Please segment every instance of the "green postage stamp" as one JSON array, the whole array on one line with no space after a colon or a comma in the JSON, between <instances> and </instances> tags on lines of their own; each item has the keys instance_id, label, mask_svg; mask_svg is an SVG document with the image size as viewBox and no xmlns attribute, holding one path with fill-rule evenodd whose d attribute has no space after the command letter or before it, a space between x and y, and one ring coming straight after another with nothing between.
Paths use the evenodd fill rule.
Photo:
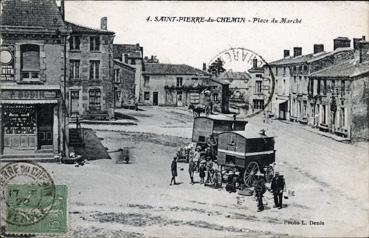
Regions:
<instances>
[{"instance_id":1,"label":"green postage stamp","mask_svg":"<svg viewBox=\"0 0 369 238\"><path fill-rule=\"evenodd\" d=\"M6 235L34 235L38 234L45 235L65 235L68 231L68 189L66 185L55 185L53 180L49 173L42 167L36 163L28 162L18 162L14 163L10 163L0 168L0 198L1 230L5 229Z\"/></svg>"},{"instance_id":2,"label":"green postage stamp","mask_svg":"<svg viewBox=\"0 0 369 238\"><path fill-rule=\"evenodd\" d=\"M14 234L65 234L67 231L67 199L68 193L67 186L63 185L55 185L55 199L52 197L52 192L37 185L9 185L7 188L7 198L6 200L8 204L6 212L6 232ZM51 206L46 215L41 218L43 219L38 219L41 215L42 209L46 210L51 199L54 199L54 201ZM29 224L23 224L28 221L33 221Z\"/></svg>"}]
</instances>

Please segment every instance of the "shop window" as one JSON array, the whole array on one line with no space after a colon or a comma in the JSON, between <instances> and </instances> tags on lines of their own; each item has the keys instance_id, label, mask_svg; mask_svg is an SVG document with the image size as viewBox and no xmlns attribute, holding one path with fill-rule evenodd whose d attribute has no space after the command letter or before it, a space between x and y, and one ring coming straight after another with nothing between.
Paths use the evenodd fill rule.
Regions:
<instances>
[{"instance_id":1,"label":"shop window","mask_svg":"<svg viewBox=\"0 0 369 238\"><path fill-rule=\"evenodd\" d=\"M114 82L119 83L120 81L119 72L121 71L118 69L114 69Z\"/></svg>"},{"instance_id":2,"label":"shop window","mask_svg":"<svg viewBox=\"0 0 369 238\"><path fill-rule=\"evenodd\" d=\"M80 77L80 60L70 60L70 78L73 79L79 79Z\"/></svg>"},{"instance_id":3,"label":"shop window","mask_svg":"<svg viewBox=\"0 0 369 238\"><path fill-rule=\"evenodd\" d=\"M34 80L39 79L40 65L40 47L37 45L27 44L25 45L21 45L21 76L22 80Z\"/></svg>"},{"instance_id":4,"label":"shop window","mask_svg":"<svg viewBox=\"0 0 369 238\"><path fill-rule=\"evenodd\" d=\"M149 99L150 101L150 92L144 92L144 100L148 101Z\"/></svg>"},{"instance_id":5,"label":"shop window","mask_svg":"<svg viewBox=\"0 0 369 238\"><path fill-rule=\"evenodd\" d=\"M94 37L90 37L90 51L99 51L100 49L100 37L98 36L92 36Z\"/></svg>"},{"instance_id":6,"label":"shop window","mask_svg":"<svg viewBox=\"0 0 369 238\"><path fill-rule=\"evenodd\" d=\"M177 77L177 81L176 81L177 83L177 87L182 87L183 85L183 78L181 77Z\"/></svg>"},{"instance_id":7,"label":"shop window","mask_svg":"<svg viewBox=\"0 0 369 238\"><path fill-rule=\"evenodd\" d=\"M80 36L72 36L71 38L70 36L69 42L70 46L70 50L80 50Z\"/></svg>"},{"instance_id":8,"label":"shop window","mask_svg":"<svg viewBox=\"0 0 369 238\"><path fill-rule=\"evenodd\" d=\"M101 110L101 90L99 89L91 89L89 92L89 110L96 111L97 109L97 111Z\"/></svg>"},{"instance_id":9,"label":"shop window","mask_svg":"<svg viewBox=\"0 0 369 238\"><path fill-rule=\"evenodd\" d=\"M5 134L36 134L36 126L35 105L24 105L18 104L20 105L4 105L4 117L3 121L4 131Z\"/></svg>"},{"instance_id":10,"label":"shop window","mask_svg":"<svg viewBox=\"0 0 369 238\"><path fill-rule=\"evenodd\" d=\"M95 60L91 60L90 63L90 80L99 80L99 73L100 61Z\"/></svg>"}]
</instances>

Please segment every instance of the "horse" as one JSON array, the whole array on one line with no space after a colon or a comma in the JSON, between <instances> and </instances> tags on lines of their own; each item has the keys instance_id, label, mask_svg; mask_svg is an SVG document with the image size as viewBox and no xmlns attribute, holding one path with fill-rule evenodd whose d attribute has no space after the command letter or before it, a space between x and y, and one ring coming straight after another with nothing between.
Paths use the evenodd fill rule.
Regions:
<instances>
[{"instance_id":1,"label":"horse","mask_svg":"<svg viewBox=\"0 0 369 238\"><path fill-rule=\"evenodd\" d=\"M202 105L198 105L190 104L188 108L189 109L193 111L193 117L200 117L201 115L201 113L205 113L207 112L206 107Z\"/></svg>"}]
</instances>

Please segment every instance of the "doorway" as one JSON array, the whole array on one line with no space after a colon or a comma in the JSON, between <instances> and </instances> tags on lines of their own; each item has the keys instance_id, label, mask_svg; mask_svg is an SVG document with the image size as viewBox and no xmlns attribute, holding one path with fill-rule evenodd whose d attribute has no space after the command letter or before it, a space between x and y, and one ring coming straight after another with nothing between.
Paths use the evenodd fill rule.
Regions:
<instances>
[{"instance_id":1,"label":"doorway","mask_svg":"<svg viewBox=\"0 0 369 238\"><path fill-rule=\"evenodd\" d=\"M158 105L158 92L153 92L153 105L156 106Z\"/></svg>"},{"instance_id":2,"label":"doorway","mask_svg":"<svg viewBox=\"0 0 369 238\"><path fill-rule=\"evenodd\" d=\"M74 114L79 112L79 91L77 90L69 92L71 93L71 108L70 110L71 114Z\"/></svg>"},{"instance_id":3,"label":"doorway","mask_svg":"<svg viewBox=\"0 0 369 238\"><path fill-rule=\"evenodd\" d=\"M46 149L53 145L53 107L55 106L46 104L44 105L38 105L37 116L37 129L38 149Z\"/></svg>"},{"instance_id":4,"label":"doorway","mask_svg":"<svg viewBox=\"0 0 369 238\"><path fill-rule=\"evenodd\" d=\"M177 91L177 105L178 107L182 107L183 105L182 91Z\"/></svg>"}]
</instances>

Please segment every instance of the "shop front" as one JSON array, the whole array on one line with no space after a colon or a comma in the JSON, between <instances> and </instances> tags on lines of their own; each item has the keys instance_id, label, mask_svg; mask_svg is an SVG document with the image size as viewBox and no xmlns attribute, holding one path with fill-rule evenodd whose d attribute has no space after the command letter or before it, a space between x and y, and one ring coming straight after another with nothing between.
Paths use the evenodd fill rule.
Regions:
<instances>
[{"instance_id":1,"label":"shop front","mask_svg":"<svg viewBox=\"0 0 369 238\"><path fill-rule=\"evenodd\" d=\"M63 113L59 90L52 87L46 90L42 89L20 89L5 89L1 88L1 98L0 103L1 119L0 124L1 128L0 151L2 155L26 154L39 153L47 153L54 154L60 152L61 148L61 127L63 124Z\"/></svg>"}]
</instances>

